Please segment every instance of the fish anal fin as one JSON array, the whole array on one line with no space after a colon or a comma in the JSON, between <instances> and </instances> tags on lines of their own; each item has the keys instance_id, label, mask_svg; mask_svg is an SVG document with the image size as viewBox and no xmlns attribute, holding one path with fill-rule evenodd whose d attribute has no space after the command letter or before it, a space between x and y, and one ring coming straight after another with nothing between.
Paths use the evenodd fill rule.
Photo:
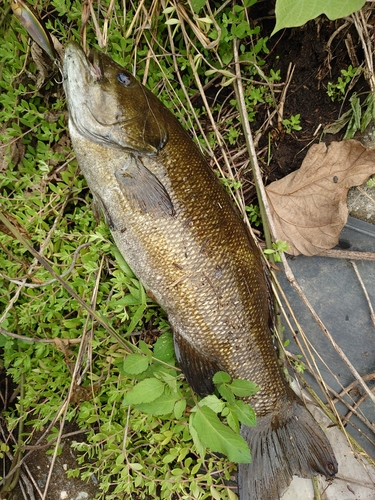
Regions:
<instances>
[{"instance_id":1,"label":"fish anal fin","mask_svg":"<svg viewBox=\"0 0 375 500\"><path fill-rule=\"evenodd\" d=\"M238 472L239 494L240 500L278 500L289 486L293 475L307 478L319 474L332 478L337 472L337 463L331 446L327 438L301 400L293 393L285 402L278 412L265 415L258 418L256 427L241 426L241 435L248 442L252 456L252 462L248 464L239 464Z\"/></svg>"},{"instance_id":2,"label":"fish anal fin","mask_svg":"<svg viewBox=\"0 0 375 500\"><path fill-rule=\"evenodd\" d=\"M130 154L123 167L115 172L115 176L122 192L129 202L133 210L138 210L144 213L151 214L156 217L169 217L173 216L175 212L172 202L166 189L156 176L146 167L143 164L139 158Z\"/></svg>"},{"instance_id":3,"label":"fish anal fin","mask_svg":"<svg viewBox=\"0 0 375 500\"><path fill-rule=\"evenodd\" d=\"M214 393L215 388L212 379L213 375L221 369L217 363L201 352L196 348L182 335L175 331L174 334L174 342L176 357L179 364L189 384L198 395L203 396Z\"/></svg>"}]
</instances>

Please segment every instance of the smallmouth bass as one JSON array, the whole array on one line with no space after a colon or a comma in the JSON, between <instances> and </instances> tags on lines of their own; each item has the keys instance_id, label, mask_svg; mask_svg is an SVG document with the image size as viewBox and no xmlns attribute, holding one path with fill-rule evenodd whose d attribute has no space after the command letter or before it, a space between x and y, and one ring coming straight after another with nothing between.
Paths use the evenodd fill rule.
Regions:
<instances>
[{"instance_id":1,"label":"smallmouth bass","mask_svg":"<svg viewBox=\"0 0 375 500\"><path fill-rule=\"evenodd\" d=\"M258 384L262 389L248 401L256 411L258 422L256 428L242 426L241 433L250 445L253 463L239 465L239 490L241 500L276 500L282 495L294 475L309 477L319 472L329 478L337 473L337 463L328 440L300 399L287 384L279 366L272 340L273 315L267 274L261 254L235 209L229 197L197 147L178 121L153 94L140 84L132 75L106 55L92 51L88 58L77 43L69 43L66 49L63 68L65 89L69 111L69 130L76 157L94 197L98 200L117 246L127 262L145 287L165 310L173 330L176 357L191 387L201 396L213 392L212 376L219 370L226 371L234 378L248 379Z\"/></svg>"}]
</instances>

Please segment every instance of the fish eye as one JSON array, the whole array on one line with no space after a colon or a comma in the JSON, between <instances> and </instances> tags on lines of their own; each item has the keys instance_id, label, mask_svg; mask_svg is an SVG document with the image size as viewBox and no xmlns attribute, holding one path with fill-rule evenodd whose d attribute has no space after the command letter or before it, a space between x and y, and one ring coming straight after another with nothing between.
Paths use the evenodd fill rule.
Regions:
<instances>
[{"instance_id":1,"label":"fish eye","mask_svg":"<svg viewBox=\"0 0 375 500\"><path fill-rule=\"evenodd\" d=\"M122 85L127 86L131 83L131 81L129 77L124 73L118 73L117 75L117 79Z\"/></svg>"}]
</instances>

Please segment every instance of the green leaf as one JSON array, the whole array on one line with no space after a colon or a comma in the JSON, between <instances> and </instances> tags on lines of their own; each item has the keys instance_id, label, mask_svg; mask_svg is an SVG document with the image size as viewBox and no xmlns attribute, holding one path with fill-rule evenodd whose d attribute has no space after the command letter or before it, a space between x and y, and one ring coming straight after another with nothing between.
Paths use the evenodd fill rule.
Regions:
<instances>
[{"instance_id":1,"label":"green leaf","mask_svg":"<svg viewBox=\"0 0 375 500\"><path fill-rule=\"evenodd\" d=\"M148 345L142 340L140 340L138 346L143 353L143 355L144 353L151 362L153 354L152 352Z\"/></svg>"},{"instance_id":2,"label":"green leaf","mask_svg":"<svg viewBox=\"0 0 375 500\"><path fill-rule=\"evenodd\" d=\"M140 354L130 354L126 356L123 362L123 371L129 374L134 375L139 374L145 371L148 367L148 359L144 356Z\"/></svg>"},{"instance_id":3,"label":"green leaf","mask_svg":"<svg viewBox=\"0 0 375 500\"><path fill-rule=\"evenodd\" d=\"M250 450L245 440L222 423L214 412L209 407L201 407L193 417L193 425L197 432L202 443L213 451L225 454L231 461L239 463L249 463L251 460Z\"/></svg>"},{"instance_id":4,"label":"green leaf","mask_svg":"<svg viewBox=\"0 0 375 500\"><path fill-rule=\"evenodd\" d=\"M115 463L117 464L115 465L120 465L124 463L125 458L123 453L120 453L117 457Z\"/></svg>"},{"instance_id":5,"label":"green leaf","mask_svg":"<svg viewBox=\"0 0 375 500\"><path fill-rule=\"evenodd\" d=\"M242 379L235 379L229 386L229 387L236 396L241 397L245 397L254 395L254 394L260 390L260 387L256 384L250 381Z\"/></svg>"},{"instance_id":6,"label":"green leaf","mask_svg":"<svg viewBox=\"0 0 375 500\"><path fill-rule=\"evenodd\" d=\"M365 4L365 0L281 0L277 0L275 9L276 17L276 25L272 33L272 35L281 29L288 27L302 26L308 21L317 17L322 14L326 14L328 18L332 20L345 17L358 10Z\"/></svg>"},{"instance_id":7,"label":"green leaf","mask_svg":"<svg viewBox=\"0 0 375 500\"><path fill-rule=\"evenodd\" d=\"M164 362L167 362L174 358L174 352L173 335L169 332L168 332L161 335L157 340L154 345L153 352L154 350L154 357Z\"/></svg>"},{"instance_id":8,"label":"green leaf","mask_svg":"<svg viewBox=\"0 0 375 500\"><path fill-rule=\"evenodd\" d=\"M173 412L176 402L176 398L177 398L176 394L163 394L153 401L149 403L137 404L136 408L145 413L152 415L165 415L170 414Z\"/></svg>"},{"instance_id":9,"label":"green leaf","mask_svg":"<svg viewBox=\"0 0 375 500\"><path fill-rule=\"evenodd\" d=\"M148 378L135 385L133 389L126 394L123 401L124 404L138 404L149 403L156 400L163 392L165 387L164 383L157 379L153 378Z\"/></svg>"},{"instance_id":10,"label":"green leaf","mask_svg":"<svg viewBox=\"0 0 375 500\"><path fill-rule=\"evenodd\" d=\"M221 494L212 484L210 487L210 493L213 499L216 500L221 500L222 498Z\"/></svg>"},{"instance_id":11,"label":"green leaf","mask_svg":"<svg viewBox=\"0 0 375 500\"><path fill-rule=\"evenodd\" d=\"M206 0L191 0L191 4L193 9L195 13L199 13L201 9L202 9L206 2Z\"/></svg>"},{"instance_id":12,"label":"green leaf","mask_svg":"<svg viewBox=\"0 0 375 500\"><path fill-rule=\"evenodd\" d=\"M218 386L218 390L220 394L227 402L232 403L235 401L234 395L232 391L228 385L222 384Z\"/></svg>"},{"instance_id":13,"label":"green leaf","mask_svg":"<svg viewBox=\"0 0 375 500\"><path fill-rule=\"evenodd\" d=\"M374 118L375 106L374 98L373 94L370 93L368 97L366 99L363 104L363 109L365 109L361 119L361 126L360 130L362 134L366 128L369 124Z\"/></svg>"},{"instance_id":14,"label":"green leaf","mask_svg":"<svg viewBox=\"0 0 375 500\"><path fill-rule=\"evenodd\" d=\"M229 374L225 372L221 371L218 372L214 374L213 379L214 384L229 383L231 380L231 378Z\"/></svg>"},{"instance_id":15,"label":"green leaf","mask_svg":"<svg viewBox=\"0 0 375 500\"><path fill-rule=\"evenodd\" d=\"M251 33L251 29L248 22L246 21L242 21L237 25L233 25L231 30L233 35L240 39L241 39L247 36Z\"/></svg>"},{"instance_id":16,"label":"green leaf","mask_svg":"<svg viewBox=\"0 0 375 500\"><path fill-rule=\"evenodd\" d=\"M131 321L127 329L126 334L128 334L134 331L136 326L142 318L144 312L146 308L146 304L141 304L137 309L133 316Z\"/></svg>"},{"instance_id":17,"label":"green leaf","mask_svg":"<svg viewBox=\"0 0 375 500\"><path fill-rule=\"evenodd\" d=\"M138 471L142 470L144 468L142 464L136 463L130 463L128 464L131 469Z\"/></svg>"},{"instance_id":18,"label":"green leaf","mask_svg":"<svg viewBox=\"0 0 375 500\"><path fill-rule=\"evenodd\" d=\"M181 418L186 407L186 401L185 399L181 399L177 401L176 400L174 407L173 412L176 419L180 419Z\"/></svg>"},{"instance_id":19,"label":"green leaf","mask_svg":"<svg viewBox=\"0 0 375 500\"><path fill-rule=\"evenodd\" d=\"M225 416L228 426L237 434L241 433L240 432L240 423L237 415L233 409L226 408L230 412Z\"/></svg>"},{"instance_id":20,"label":"green leaf","mask_svg":"<svg viewBox=\"0 0 375 500\"><path fill-rule=\"evenodd\" d=\"M203 461L204 461L206 450L204 445L200 438L198 433L194 426L194 419L195 415L191 413L189 420L189 430L190 434L193 439L194 444L202 460ZM199 468L199 464L197 464L197 468Z\"/></svg>"},{"instance_id":21,"label":"green leaf","mask_svg":"<svg viewBox=\"0 0 375 500\"><path fill-rule=\"evenodd\" d=\"M353 138L356 132L360 129L361 119L361 106L359 98L354 94L350 97L351 108L353 112L350 120L345 134L344 139L348 139Z\"/></svg>"},{"instance_id":22,"label":"green leaf","mask_svg":"<svg viewBox=\"0 0 375 500\"><path fill-rule=\"evenodd\" d=\"M124 273L124 274L130 278L135 278L134 274L128 265L120 252L116 246L111 246L111 251L115 257L117 263L120 268Z\"/></svg>"},{"instance_id":23,"label":"green leaf","mask_svg":"<svg viewBox=\"0 0 375 500\"><path fill-rule=\"evenodd\" d=\"M212 395L208 395L198 402L200 407L205 406L209 407L210 408L216 413L220 413L223 409L225 405L226 404L217 397L218 396Z\"/></svg>"},{"instance_id":24,"label":"green leaf","mask_svg":"<svg viewBox=\"0 0 375 500\"><path fill-rule=\"evenodd\" d=\"M8 337L2 334L0 334L0 347L4 347L9 339L8 338Z\"/></svg>"},{"instance_id":25,"label":"green leaf","mask_svg":"<svg viewBox=\"0 0 375 500\"><path fill-rule=\"evenodd\" d=\"M231 405L231 409L234 411L241 423L248 426L256 426L256 417L255 412L252 407L243 401L236 401Z\"/></svg>"}]
</instances>

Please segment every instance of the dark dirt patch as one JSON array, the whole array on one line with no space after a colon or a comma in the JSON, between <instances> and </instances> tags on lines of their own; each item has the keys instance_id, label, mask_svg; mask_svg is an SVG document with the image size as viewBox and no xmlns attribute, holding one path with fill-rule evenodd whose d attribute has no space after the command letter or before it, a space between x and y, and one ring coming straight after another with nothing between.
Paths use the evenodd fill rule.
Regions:
<instances>
[{"instance_id":1,"label":"dark dirt patch","mask_svg":"<svg viewBox=\"0 0 375 500\"><path fill-rule=\"evenodd\" d=\"M290 134L278 128L276 116L268 132L271 137L271 161L267 164L269 134L263 134L259 142L258 150L262 152L258 159L265 175L265 183L267 184L282 177L299 168L311 145L323 140L328 144L333 140L341 140L345 132L335 135L328 134L322 137L323 128L338 119L350 106L348 100L353 90L359 93L369 93L369 86L362 76L353 89L343 102L333 102L327 94L328 81L337 82L341 69L347 69L353 62L349 56L345 41L349 40L359 61L363 60L362 51L355 28L351 23L339 32L330 43L330 39L337 29L346 22L342 20L330 21L323 16L319 19L310 22L301 28L287 29L273 36L268 43L270 53L266 58L265 72L280 70L282 81L285 81L289 65L294 65L295 69L286 96L283 114L283 118L288 118L292 115L300 114L301 131L294 131ZM269 36L274 26L273 20L260 20L262 36ZM246 193L246 203L253 203L255 196L254 189ZM253 125L253 131L261 124L261 120L266 118L267 110L262 116L258 116L258 122Z\"/></svg>"},{"instance_id":2,"label":"dark dirt patch","mask_svg":"<svg viewBox=\"0 0 375 500\"><path fill-rule=\"evenodd\" d=\"M85 437L84 433L78 430L74 424L68 423L64 427L64 437L61 443L61 454L58 455L54 464L53 470L46 500L92 500L99 491L98 484L98 480L93 474L89 481L83 481L78 478L68 478L67 471L71 469L75 469L79 467L77 460L78 453L73 450L71 446L73 441L84 441ZM34 433L32 442L30 444L28 450L24 451L25 460L20 479L14 490L8 493L0 493L1 500L22 500L27 497L31 500L39 498L38 491L43 492L45 488L46 483L52 462L52 455L46 453L47 449L54 449L44 440L32 449L32 448L39 440L41 433Z\"/></svg>"}]
</instances>

